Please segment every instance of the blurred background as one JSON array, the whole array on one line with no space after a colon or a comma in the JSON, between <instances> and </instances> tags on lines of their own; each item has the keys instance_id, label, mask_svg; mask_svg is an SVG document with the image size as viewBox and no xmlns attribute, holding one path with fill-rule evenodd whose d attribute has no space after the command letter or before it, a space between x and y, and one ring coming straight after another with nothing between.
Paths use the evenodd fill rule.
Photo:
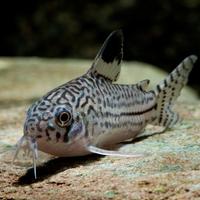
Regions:
<instances>
[{"instance_id":1,"label":"blurred background","mask_svg":"<svg viewBox=\"0 0 200 200\"><path fill-rule=\"evenodd\" d=\"M137 60L155 65L165 70L170 71L185 57L191 54L195 54L200 56L200 0L139 0L103 0L99 1L95 0L90 0L86 1L80 0L73 1L59 0L50 1L44 0L28 0L9 1L1 2L0 11L0 23L1 27L0 36L0 56L14 56L27 57L31 56L65 58L78 58L93 59L104 40L110 32L116 29L122 28L125 36L124 57L125 60ZM200 93L199 60L194 69L190 78L190 85Z\"/></svg>"}]
</instances>

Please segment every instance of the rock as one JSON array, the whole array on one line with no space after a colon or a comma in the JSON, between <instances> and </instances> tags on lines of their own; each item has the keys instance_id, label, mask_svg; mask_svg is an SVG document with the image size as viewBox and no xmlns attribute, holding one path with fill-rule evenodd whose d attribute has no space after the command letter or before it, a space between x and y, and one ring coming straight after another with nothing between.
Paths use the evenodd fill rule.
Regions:
<instances>
[{"instance_id":1,"label":"rock","mask_svg":"<svg viewBox=\"0 0 200 200\"><path fill-rule=\"evenodd\" d=\"M89 65L89 61L73 60L23 59L7 59L0 60L0 65L4 62L6 67L0 68L0 136L0 199L98 199L196 199L200 198L199 186L200 174L200 138L199 134L200 126L199 122L200 118L200 103L195 94L188 89L181 100L176 106L176 110L182 115L183 121L172 129L166 131L162 134L149 135L159 130L158 127L148 126L142 137L137 139L137 142L131 143L121 147L120 151L131 152L146 153L148 156L136 159L130 158L109 157L109 156L102 157L93 155L84 157L70 158L53 158L45 154L40 153L40 159L38 163L38 179L34 180L32 165L32 160L29 158L24 158L22 153L12 167L11 163L14 150L14 145L23 132L22 128L26 110L30 103L50 89L72 78L77 74L81 74L86 70ZM136 63L125 63L119 82L128 83L132 83L142 79L148 78L153 80L153 86L164 77L164 73L159 70L155 73L154 68L144 64ZM193 97L188 100L188 96ZM140 73L143 68L144 72Z\"/></svg>"}]
</instances>

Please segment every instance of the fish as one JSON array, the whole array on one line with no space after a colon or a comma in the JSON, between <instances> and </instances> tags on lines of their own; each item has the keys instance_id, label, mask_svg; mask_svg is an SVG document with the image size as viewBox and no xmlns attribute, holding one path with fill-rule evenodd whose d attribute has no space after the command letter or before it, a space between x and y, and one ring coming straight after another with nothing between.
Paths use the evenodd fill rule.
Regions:
<instances>
[{"instance_id":1,"label":"fish","mask_svg":"<svg viewBox=\"0 0 200 200\"><path fill-rule=\"evenodd\" d=\"M166 128L170 128L175 124L180 121L180 117L173 109L173 105L180 94L181 90L186 84L190 73L197 58L194 54L187 57L163 80L152 90L147 90L150 80L146 79L134 84L120 84L116 83L120 74L123 55L123 34L122 30L114 30L106 39L96 56L91 66L87 72L81 76L70 81L50 91L30 106L27 113L24 125L24 133L18 142L14 158L15 161L19 151L23 146L32 153L34 173L35 178L37 178L36 167L36 162L38 158L38 150L55 156L62 157L84 156L93 153L103 155L132 157L137 158L146 155L143 153L123 153L115 149L121 143L128 140L133 139L143 132L147 124L150 124Z\"/></svg>"}]
</instances>

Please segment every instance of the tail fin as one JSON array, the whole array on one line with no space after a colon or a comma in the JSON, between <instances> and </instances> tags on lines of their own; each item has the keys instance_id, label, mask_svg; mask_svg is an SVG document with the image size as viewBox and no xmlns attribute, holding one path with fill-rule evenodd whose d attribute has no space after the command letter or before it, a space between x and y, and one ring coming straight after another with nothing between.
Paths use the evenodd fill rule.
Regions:
<instances>
[{"instance_id":1,"label":"tail fin","mask_svg":"<svg viewBox=\"0 0 200 200\"><path fill-rule=\"evenodd\" d=\"M179 121L179 115L172 110L172 107L175 101L178 97L180 94L181 90L186 83L187 83L188 77L193 67L193 65L196 61L197 60L197 56L192 55L190 56L185 58L164 80L157 85L154 91L156 96L157 96L157 106L155 111L156 113L155 118L152 123L152 124L166 127L171 127L176 123Z\"/></svg>"}]
</instances>

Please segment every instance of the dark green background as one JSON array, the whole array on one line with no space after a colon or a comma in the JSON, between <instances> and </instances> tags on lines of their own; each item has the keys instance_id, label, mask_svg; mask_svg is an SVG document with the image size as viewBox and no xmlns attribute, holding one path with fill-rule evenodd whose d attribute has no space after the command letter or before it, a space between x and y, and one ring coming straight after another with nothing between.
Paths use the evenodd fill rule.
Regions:
<instances>
[{"instance_id":1,"label":"dark green background","mask_svg":"<svg viewBox=\"0 0 200 200\"><path fill-rule=\"evenodd\" d=\"M125 49L124 60L137 60L147 62L158 66L169 71L173 69L183 58L191 54L196 54L200 56L200 0L115 0L111 1L107 0L89 0L91 1L77 0L72 1L64 0L26 0L22 1L11 1L1 2L0 9L1 36L0 39L0 56L31 56L88 58L93 59L102 43L111 31L122 28L125 36ZM195 86L200 85L199 77L200 73L198 62L192 73L192 77L189 82Z\"/></svg>"}]
</instances>

